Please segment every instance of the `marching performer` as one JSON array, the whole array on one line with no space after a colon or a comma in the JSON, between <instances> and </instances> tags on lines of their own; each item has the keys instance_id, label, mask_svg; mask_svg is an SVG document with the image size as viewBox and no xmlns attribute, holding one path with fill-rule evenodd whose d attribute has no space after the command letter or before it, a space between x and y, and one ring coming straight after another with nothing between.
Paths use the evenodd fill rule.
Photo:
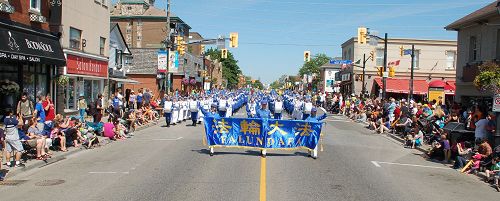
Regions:
<instances>
[{"instance_id":1,"label":"marching performer","mask_svg":"<svg viewBox=\"0 0 500 201\"><path fill-rule=\"evenodd\" d=\"M254 118L256 116L257 106L257 102L256 104L255 99L251 98L250 102L246 105L246 109L248 117L249 118Z\"/></svg>"},{"instance_id":2,"label":"marching performer","mask_svg":"<svg viewBox=\"0 0 500 201\"><path fill-rule=\"evenodd\" d=\"M264 100L262 101L261 102L260 107L256 112L257 115L255 116L258 118L267 119L271 118L271 113L267 107L267 102L268 101ZM264 157L266 157L266 149L262 149L261 151L261 155Z\"/></svg>"},{"instance_id":3,"label":"marching performer","mask_svg":"<svg viewBox=\"0 0 500 201\"><path fill-rule=\"evenodd\" d=\"M167 97L164 103L164 109L163 107L164 114L166 121L166 127L170 127L170 125L172 118L173 102L172 102L170 97Z\"/></svg>"},{"instance_id":4,"label":"marching performer","mask_svg":"<svg viewBox=\"0 0 500 201\"><path fill-rule=\"evenodd\" d=\"M200 104L199 103L195 97L193 97L189 103L190 112L191 114L192 126L195 126L196 128L198 117L198 108Z\"/></svg>"},{"instance_id":5,"label":"marching performer","mask_svg":"<svg viewBox=\"0 0 500 201\"><path fill-rule=\"evenodd\" d=\"M280 120L282 119L283 103L281 100L281 97L277 97L276 101L274 103L274 119Z\"/></svg>"},{"instance_id":6,"label":"marching performer","mask_svg":"<svg viewBox=\"0 0 500 201\"><path fill-rule=\"evenodd\" d=\"M206 111L204 108L200 107L199 108L201 112L202 112L205 117L220 118L220 116L217 112L217 104L213 103L212 103L210 111ZM213 156L214 152L214 150L213 146L209 146L209 150L210 156Z\"/></svg>"},{"instance_id":7,"label":"marching performer","mask_svg":"<svg viewBox=\"0 0 500 201\"><path fill-rule=\"evenodd\" d=\"M323 122L321 121L327 117L327 112L324 108L320 107L319 107L322 111L324 114L321 116L317 117L317 109L312 107L311 112L307 119L305 119L305 121L310 122L314 122L316 123ZM317 158L317 146L311 151L309 151L309 156L315 159Z\"/></svg>"},{"instance_id":8,"label":"marching performer","mask_svg":"<svg viewBox=\"0 0 500 201\"><path fill-rule=\"evenodd\" d=\"M178 122L179 124L179 113L180 107L179 103L175 97L173 100L173 106L172 119L171 121L173 125L177 125Z\"/></svg>"},{"instance_id":9,"label":"marching performer","mask_svg":"<svg viewBox=\"0 0 500 201\"><path fill-rule=\"evenodd\" d=\"M226 98L225 98L221 95L220 97L218 106L219 116L224 117L226 117L226 115L228 104Z\"/></svg>"},{"instance_id":10,"label":"marching performer","mask_svg":"<svg viewBox=\"0 0 500 201\"><path fill-rule=\"evenodd\" d=\"M292 114L292 118L295 120L302 120L302 109L303 103L301 99L303 98L299 97L296 97L294 101L294 108Z\"/></svg>"},{"instance_id":11,"label":"marching performer","mask_svg":"<svg viewBox=\"0 0 500 201\"><path fill-rule=\"evenodd\" d=\"M307 97L305 103L303 105L303 116L302 120L306 120L311 114L311 111L313 107L313 105L311 101L311 98L309 97Z\"/></svg>"}]
</instances>

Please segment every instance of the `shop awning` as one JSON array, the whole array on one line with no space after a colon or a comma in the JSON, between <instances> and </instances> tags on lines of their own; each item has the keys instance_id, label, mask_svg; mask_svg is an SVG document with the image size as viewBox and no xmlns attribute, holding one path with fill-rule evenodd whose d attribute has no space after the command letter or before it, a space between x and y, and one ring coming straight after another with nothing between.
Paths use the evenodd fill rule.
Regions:
<instances>
[{"instance_id":1,"label":"shop awning","mask_svg":"<svg viewBox=\"0 0 500 201\"><path fill-rule=\"evenodd\" d=\"M447 81L445 86L444 88L446 95L455 95L456 87L455 83L457 82L454 81Z\"/></svg>"},{"instance_id":2,"label":"shop awning","mask_svg":"<svg viewBox=\"0 0 500 201\"><path fill-rule=\"evenodd\" d=\"M38 63L61 66L66 66L66 61L58 38L48 33L43 33L30 29L11 24L0 23L0 60L14 61Z\"/></svg>"},{"instance_id":3,"label":"shop awning","mask_svg":"<svg viewBox=\"0 0 500 201\"><path fill-rule=\"evenodd\" d=\"M408 94L409 92L409 79L403 79L387 78L387 82L386 86L387 92L392 93L397 93ZM428 90L428 83L424 80L414 80L413 85L413 92L414 94L423 95L427 94ZM382 87L382 82L381 78L375 78L374 80L381 89Z\"/></svg>"},{"instance_id":4,"label":"shop awning","mask_svg":"<svg viewBox=\"0 0 500 201\"><path fill-rule=\"evenodd\" d=\"M111 77L108 79L113 80L119 82L131 84L139 84L139 82L135 80L130 79L118 78L111 78Z\"/></svg>"}]
</instances>

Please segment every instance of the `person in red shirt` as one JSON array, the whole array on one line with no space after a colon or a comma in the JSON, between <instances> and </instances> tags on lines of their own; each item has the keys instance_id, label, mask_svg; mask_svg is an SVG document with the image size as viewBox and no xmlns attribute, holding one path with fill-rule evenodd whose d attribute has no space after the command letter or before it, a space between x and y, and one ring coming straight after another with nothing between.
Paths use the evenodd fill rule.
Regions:
<instances>
[{"instance_id":1,"label":"person in red shirt","mask_svg":"<svg viewBox=\"0 0 500 201\"><path fill-rule=\"evenodd\" d=\"M45 111L46 117L46 121L53 121L55 117L55 110L53 102L51 98L50 94L47 94L45 101L42 102L42 105Z\"/></svg>"}]
</instances>

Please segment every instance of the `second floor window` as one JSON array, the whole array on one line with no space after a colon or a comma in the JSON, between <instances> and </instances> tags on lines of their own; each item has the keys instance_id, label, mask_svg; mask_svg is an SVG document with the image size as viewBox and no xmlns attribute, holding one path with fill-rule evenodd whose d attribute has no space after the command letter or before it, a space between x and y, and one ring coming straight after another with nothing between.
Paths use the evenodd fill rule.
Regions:
<instances>
[{"instance_id":1,"label":"second floor window","mask_svg":"<svg viewBox=\"0 0 500 201\"><path fill-rule=\"evenodd\" d=\"M42 11L41 10L41 0L30 0L30 10L38 12Z\"/></svg>"},{"instance_id":2,"label":"second floor window","mask_svg":"<svg viewBox=\"0 0 500 201\"><path fill-rule=\"evenodd\" d=\"M469 51L469 62L473 62L478 60L478 45L477 38L475 36L471 36L470 38Z\"/></svg>"},{"instance_id":3,"label":"second floor window","mask_svg":"<svg viewBox=\"0 0 500 201\"><path fill-rule=\"evenodd\" d=\"M81 37L82 31L74 28L70 27L70 41L69 46L72 50L73 49L81 50Z\"/></svg>"},{"instance_id":4,"label":"second floor window","mask_svg":"<svg viewBox=\"0 0 500 201\"><path fill-rule=\"evenodd\" d=\"M384 66L384 49L376 49L376 65L377 67L381 67Z\"/></svg>"},{"instance_id":5,"label":"second floor window","mask_svg":"<svg viewBox=\"0 0 500 201\"><path fill-rule=\"evenodd\" d=\"M413 63L414 69L419 69L419 60L420 50L415 50L414 53L414 65Z\"/></svg>"},{"instance_id":6,"label":"second floor window","mask_svg":"<svg viewBox=\"0 0 500 201\"><path fill-rule=\"evenodd\" d=\"M455 69L455 64L456 52L454 51L446 51L446 69L449 70Z\"/></svg>"},{"instance_id":7,"label":"second floor window","mask_svg":"<svg viewBox=\"0 0 500 201\"><path fill-rule=\"evenodd\" d=\"M102 37L100 37L100 55L104 55L105 51L105 45L106 39Z\"/></svg>"}]
</instances>

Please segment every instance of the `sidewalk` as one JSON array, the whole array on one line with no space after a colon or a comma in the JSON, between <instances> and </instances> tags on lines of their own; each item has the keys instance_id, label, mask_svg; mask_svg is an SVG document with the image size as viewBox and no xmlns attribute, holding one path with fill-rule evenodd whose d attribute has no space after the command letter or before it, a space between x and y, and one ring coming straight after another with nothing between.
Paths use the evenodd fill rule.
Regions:
<instances>
[{"instance_id":1,"label":"sidewalk","mask_svg":"<svg viewBox=\"0 0 500 201\"><path fill-rule=\"evenodd\" d=\"M2 166L3 170L1 170L2 174L5 174L5 182L9 178L13 177L18 174L24 172L37 168L41 168L48 165L61 161L65 159L70 155L77 153L81 151L87 150L88 149L81 146L77 148L73 147L69 147L67 152L56 151L52 151L52 157L46 160L39 160L31 159L25 162L25 168L19 168L11 167L7 169L4 165L6 161L2 159ZM106 137L98 136L99 142L99 146L104 146L113 142ZM157 122L153 122L136 128L135 132L157 125L161 120L161 119Z\"/></svg>"}]
</instances>

